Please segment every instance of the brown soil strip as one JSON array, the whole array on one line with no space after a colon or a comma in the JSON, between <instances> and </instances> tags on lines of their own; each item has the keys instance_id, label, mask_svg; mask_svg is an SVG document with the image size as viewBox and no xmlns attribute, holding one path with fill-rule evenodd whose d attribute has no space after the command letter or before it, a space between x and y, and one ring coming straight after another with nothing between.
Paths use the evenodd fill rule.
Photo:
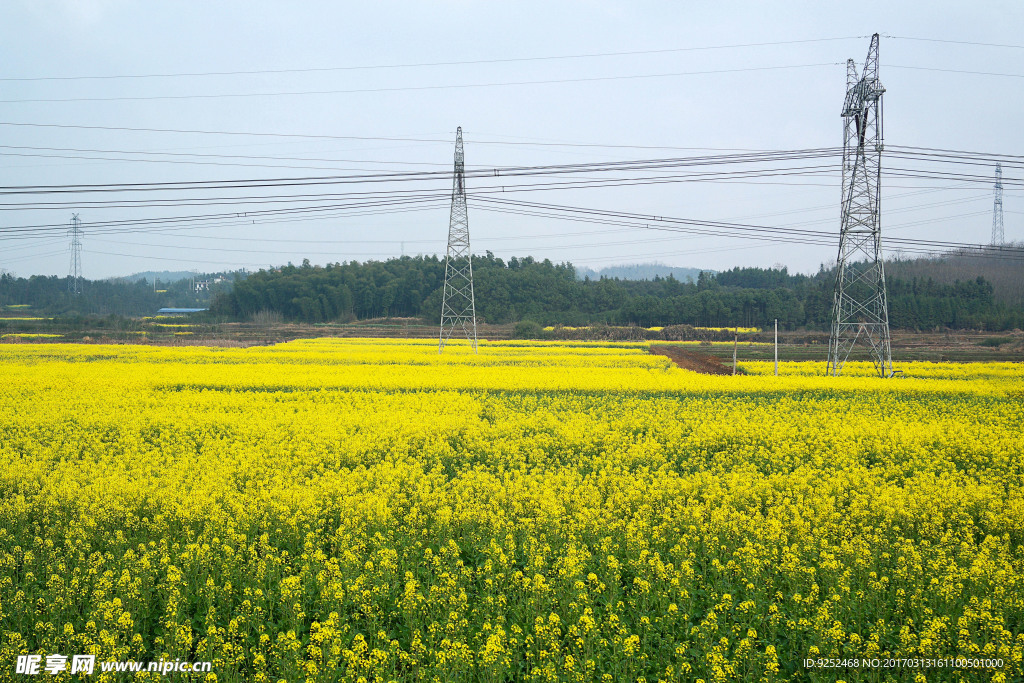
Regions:
<instances>
[{"instance_id":1,"label":"brown soil strip","mask_svg":"<svg viewBox=\"0 0 1024 683\"><path fill-rule=\"evenodd\" d=\"M717 375L732 375L732 370L716 358L706 354L695 351L672 346L658 345L652 345L649 349L650 353L666 356L680 368L704 374Z\"/></svg>"}]
</instances>

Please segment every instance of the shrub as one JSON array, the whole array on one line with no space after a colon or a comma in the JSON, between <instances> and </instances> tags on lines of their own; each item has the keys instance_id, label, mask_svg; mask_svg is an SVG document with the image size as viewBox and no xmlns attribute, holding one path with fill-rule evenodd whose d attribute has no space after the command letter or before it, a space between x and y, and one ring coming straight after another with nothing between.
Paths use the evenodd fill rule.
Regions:
<instances>
[{"instance_id":1,"label":"shrub","mask_svg":"<svg viewBox=\"0 0 1024 683\"><path fill-rule=\"evenodd\" d=\"M537 322L529 320L523 320L515 324L513 332L513 337L521 339L539 339L544 335L542 326Z\"/></svg>"},{"instance_id":2,"label":"shrub","mask_svg":"<svg viewBox=\"0 0 1024 683\"><path fill-rule=\"evenodd\" d=\"M1013 337L987 337L979 342L978 345L988 347L998 347L1004 344L1013 342Z\"/></svg>"}]
</instances>

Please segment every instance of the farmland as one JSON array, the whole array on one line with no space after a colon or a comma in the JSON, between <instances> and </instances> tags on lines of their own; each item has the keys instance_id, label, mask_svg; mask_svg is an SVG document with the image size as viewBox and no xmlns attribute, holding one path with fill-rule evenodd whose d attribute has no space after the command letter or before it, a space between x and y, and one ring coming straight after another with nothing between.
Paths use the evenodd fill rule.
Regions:
<instances>
[{"instance_id":1,"label":"farmland","mask_svg":"<svg viewBox=\"0 0 1024 683\"><path fill-rule=\"evenodd\" d=\"M217 681L659 681L912 680L921 670L814 669L803 665L806 658L970 657L1003 660L1001 669L933 669L926 680L1019 680L1024 674L1024 456L1019 442L1024 415L1024 367L1019 363L902 363L903 379L880 380L856 362L839 378L821 377L821 363L783 362L780 378L766 359L742 363L746 375L714 377L679 370L641 342L506 341L481 344L479 356L453 345L441 357L431 340L306 339L250 348L39 343L0 344L0 631L0 662L28 653L93 653L107 659L210 659Z\"/></svg>"}]
</instances>

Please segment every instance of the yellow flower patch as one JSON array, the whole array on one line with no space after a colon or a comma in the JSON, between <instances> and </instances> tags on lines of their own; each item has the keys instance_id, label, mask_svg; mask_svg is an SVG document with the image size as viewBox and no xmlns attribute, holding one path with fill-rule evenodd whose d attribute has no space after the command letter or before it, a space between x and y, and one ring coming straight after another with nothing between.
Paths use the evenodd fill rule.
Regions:
<instances>
[{"instance_id":1,"label":"yellow flower patch","mask_svg":"<svg viewBox=\"0 0 1024 683\"><path fill-rule=\"evenodd\" d=\"M19 654L96 654L100 660L209 660L219 681L462 681L811 680L803 659L962 657L1002 661L1001 669L967 672L962 678L1021 680L1024 613L1024 496L1021 484L1024 365L902 363L906 378L882 380L857 363L840 379L821 376L823 364L783 363L743 363L748 375L713 377L682 371L636 342L483 342L477 355L455 341L441 355L431 340L319 339L248 348L46 344L0 344L0 584L0 661L11 667ZM865 672L828 670L820 680L860 680Z\"/></svg>"}]
</instances>

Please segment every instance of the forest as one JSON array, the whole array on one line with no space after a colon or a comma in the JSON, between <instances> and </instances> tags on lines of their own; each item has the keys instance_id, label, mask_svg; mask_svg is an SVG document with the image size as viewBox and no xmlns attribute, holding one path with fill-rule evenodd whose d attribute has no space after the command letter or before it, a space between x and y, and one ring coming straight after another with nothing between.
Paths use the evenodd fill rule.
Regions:
<instances>
[{"instance_id":1,"label":"forest","mask_svg":"<svg viewBox=\"0 0 1024 683\"><path fill-rule=\"evenodd\" d=\"M650 280L578 279L573 264L512 257L506 262L490 253L473 257L474 285L478 319L492 324L530 320L545 325L581 325L597 323L649 326L670 325L767 327L776 317L784 329L827 329L830 321L835 272L824 268L814 275L790 275L786 269L738 268L714 274L700 273L695 282L683 282L671 277ZM324 267L304 264L256 272L213 300L213 313L243 320L263 311L274 311L289 320L315 323L385 317L420 317L431 320L439 317L445 261L435 256L405 257L381 261L338 263ZM887 278L891 326L908 329L933 329L937 328L1003 330L1024 327L1024 312L1018 304L1000 298L991 283L981 275L943 282L936 278L914 275L906 279L895 276ZM936 262L936 273L947 273Z\"/></svg>"},{"instance_id":2,"label":"forest","mask_svg":"<svg viewBox=\"0 0 1024 683\"><path fill-rule=\"evenodd\" d=\"M489 323L532 321L542 325L574 326L596 324L654 326L669 325L767 327L777 318L783 329L825 330L829 327L835 272L823 267L814 275L790 274L786 269L736 268L718 273L700 272L694 281L681 281L672 276L643 280L579 277L574 265L518 256L504 260L489 253L473 257L474 283L478 320ZM38 276L20 278L7 274L0 276L0 306L21 306L48 315L152 316L160 307L210 307L209 316L227 320L247 320L265 312L288 321L315 323L389 317L439 319L445 260L432 255L314 266L308 262L250 273L226 273L223 284L198 293L189 279L156 285L142 279L86 281L79 296L69 293L67 278ZM986 259L948 257L887 262L886 266L890 322L894 328L925 330L940 328L998 331L1024 327L1024 308L1019 265Z\"/></svg>"}]
</instances>

